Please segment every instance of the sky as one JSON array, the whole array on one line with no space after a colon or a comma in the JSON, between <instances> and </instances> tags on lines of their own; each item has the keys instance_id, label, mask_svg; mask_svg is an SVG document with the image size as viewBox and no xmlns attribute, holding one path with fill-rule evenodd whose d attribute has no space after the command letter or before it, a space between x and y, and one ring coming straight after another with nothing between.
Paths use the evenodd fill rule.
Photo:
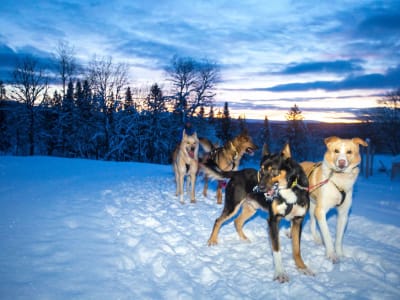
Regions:
<instances>
[{"instance_id":1,"label":"sky","mask_svg":"<svg viewBox=\"0 0 400 300\"><path fill-rule=\"evenodd\" d=\"M232 116L243 115L248 119L256 118L283 119L290 108L297 103L306 120L341 121L352 121L362 109L371 107L389 91L399 88L400 68L400 1L343 0L323 1L316 0L304 1L275 0L271 1L203 1L185 0L111 1L93 0L47 1L3 0L0 12L0 79L5 80L15 66L15 59L30 54L45 62L52 62L59 42L67 42L74 50L76 58L83 66L95 57L112 57L113 61L127 63L130 68L130 81L133 86L148 86L156 82L167 88L165 69L174 55L199 59L208 59L217 63L221 71L221 81L216 92L216 107L221 107L228 101Z\"/></svg>"}]
</instances>

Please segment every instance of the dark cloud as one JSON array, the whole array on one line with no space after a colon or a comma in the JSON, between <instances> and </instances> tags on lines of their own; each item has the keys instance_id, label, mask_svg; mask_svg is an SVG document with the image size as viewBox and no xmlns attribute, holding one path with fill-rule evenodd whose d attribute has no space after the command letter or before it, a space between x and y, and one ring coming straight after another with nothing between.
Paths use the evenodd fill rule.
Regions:
<instances>
[{"instance_id":1,"label":"dark cloud","mask_svg":"<svg viewBox=\"0 0 400 300\"><path fill-rule=\"evenodd\" d=\"M393 7L390 11L386 11L378 12L372 15L366 17L359 25L357 29L365 35L372 36L370 35L377 36L382 36L382 35L386 36L389 34L399 36L400 32L400 11L392 11ZM399 9L399 7L396 8Z\"/></svg>"},{"instance_id":2,"label":"dark cloud","mask_svg":"<svg viewBox=\"0 0 400 300\"><path fill-rule=\"evenodd\" d=\"M364 61L356 59L358 60L351 60L345 61L347 60L326 61L298 63L293 63L287 66L283 71L279 72L280 74L289 75L297 74L314 73L335 73L333 74L351 73L357 71L363 71L361 64Z\"/></svg>"},{"instance_id":3,"label":"dark cloud","mask_svg":"<svg viewBox=\"0 0 400 300\"><path fill-rule=\"evenodd\" d=\"M317 81L302 83L294 83L278 85L272 87L266 88L253 89L253 90L264 91L282 92L291 91L305 91L321 89L328 91L350 90L355 89L396 89L400 87L400 64L395 68L390 69L384 74L377 73L373 74L368 74L356 76L350 76L342 80L336 81Z\"/></svg>"},{"instance_id":4,"label":"dark cloud","mask_svg":"<svg viewBox=\"0 0 400 300\"><path fill-rule=\"evenodd\" d=\"M33 47L27 46L21 48L16 50L13 49L4 44L0 44L0 80L11 83L13 77L12 74L19 62L29 56L33 58L37 61L39 67L51 73L56 72L56 59L53 53L46 52L41 50Z\"/></svg>"}]
</instances>

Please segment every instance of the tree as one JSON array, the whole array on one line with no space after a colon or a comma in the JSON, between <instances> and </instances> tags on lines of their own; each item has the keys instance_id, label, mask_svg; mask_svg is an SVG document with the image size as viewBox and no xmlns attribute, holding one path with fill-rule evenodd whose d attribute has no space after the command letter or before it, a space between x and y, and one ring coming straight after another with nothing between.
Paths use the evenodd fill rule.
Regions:
<instances>
[{"instance_id":1,"label":"tree","mask_svg":"<svg viewBox=\"0 0 400 300\"><path fill-rule=\"evenodd\" d=\"M385 148L390 151L394 155L400 154L400 87L399 89L392 91L387 92L384 97L376 101L381 106L369 115L369 120L372 127L372 134L374 135L372 139L375 143L380 143Z\"/></svg>"},{"instance_id":2,"label":"tree","mask_svg":"<svg viewBox=\"0 0 400 300\"><path fill-rule=\"evenodd\" d=\"M224 102L224 108L223 112L222 117L218 120L220 124L219 130L217 130L217 136L221 141L224 144L232 138L231 121L230 113L229 111L228 102Z\"/></svg>"},{"instance_id":3,"label":"tree","mask_svg":"<svg viewBox=\"0 0 400 300\"><path fill-rule=\"evenodd\" d=\"M259 140L259 144L261 145L265 144L271 147L271 141L272 143L271 136L271 129L268 117L266 116L265 116L263 124L263 126L260 131L258 139Z\"/></svg>"},{"instance_id":4,"label":"tree","mask_svg":"<svg viewBox=\"0 0 400 300\"><path fill-rule=\"evenodd\" d=\"M35 139L34 131L35 129L35 104L38 104L46 97L48 89L48 77L45 75L44 68L40 66L37 59L32 56L27 56L18 62L13 73L12 97L18 101L24 103L25 107L26 118L22 116L22 124L26 124L26 130L28 137L29 155L34 155Z\"/></svg>"},{"instance_id":5,"label":"tree","mask_svg":"<svg viewBox=\"0 0 400 300\"><path fill-rule=\"evenodd\" d=\"M184 58L176 56L174 56L171 61L171 65L166 68L170 83L171 81L173 95L170 97L175 101L174 108L175 112L181 115L182 123L187 118L193 117L194 115L201 106L209 106L212 104L214 96L215 96L214 89L219 79L219 71L215 63L213 63L207 60L197 61L189 57Z\"/></svg>"},{"instance_id":6,"label":"tree","mask_svg":"<svg viewBox=\"0 0 400 300\"><path fill-rule=\"evenodd\" d=\"M75 132L76 120L75 115L76 111L75 106L74 91L73 82L69 81L66 93L62 101L62 107L60 117L60 123L62 135L62 151L64 155L67 155L67 157L71 157L75 156L75 150L74 150L76 143Z\"/></svg>"},{"instance_id":7,"label":"tree","mask_svg":"<svg viewBox=\"0 0 400 300\"><path fill-rule=\"evenodd\" d=\"M289 111L286 115L286 120L291 121L300 121L304 119L304 116L302 114L302 110L301 112L299 108L296 103Z\"/></svg>"},{"instance_id":8,"label":"tree","mask_svg":"<svg viewBox=\"0 0 400 300\"><path fill-rule=\"evenodd\" d=\"M243 117L241 116L238 117L238 121L239 131L242 132L247 132L248 130L245 116L243 114Z\"/></svg>"},{"instance_id":9,"label":"tree","mask_svg":"<svg viewBox=\"0 0 400 300\"><path fill-rule=\"evenodd\" d=\"M214 91L217 83L219 82L220 78L219 70L216 64L208 60L202 60L196 64L196 79L194 89L193 102L191 99L189 102L190 106L188 108L189 114L193 115L199 107L209 106L212 105L215 95L216 95Z\"/></svg>"},{"instance_id":10,"label":"tree","mask_svg":"<svg viewBox=\"0 0 400 300\"><path fill-rule=\"evenodd\" d=\"M6 91L4 83L1 79L0 82L0 100L5 100L6 98Z\"/></svg>"},{"instance_id":11,"label":"tree","mask_svg":"<svg viewBox=\"0 0 400 300\"><path fill-rule=\"evenodd\" d=\"M61 78L62 86L62 96L65 97L66 91L67 82L73 80L73 76L76 71L77 66L74 55L74 48L70 46L67 42L59 42L56 52L57 69Z\"/></svg>"},{"instance_id":12,"label":"tree","mask_svg":"<svg viewBox=\"0 0 400 300\"><path fill-rule=\"evenodd\" d=\"M147 142L145 147L147 154L146 155L150 162L166 162L165 153L168 153L168 142L171 138L169 137L167 132L172 133L174 126L171 126L170 118L166 113L167 109L165 99L161 89L156 82L151 86L149 95L146 97L144 105L147 116L147 125L143 125L147 128Z\"/></svg>"},{"instance_id":13,"label":"tree","mask_svg":"<svg viewBox=\"0 0 400 300\"><path fill-rule=\"evenodd\" d=\"M102 134L98 134L97 139L99 146L98 150L101 150L106 159L110 157L111 153L115 150L115 144L112 145L113 121L114 114L116 107L122 100L122 90L127 84L127 65L122 63L114 64L111 57L108 58L98 59L95 56L89 65L87 78L92 89L97 106L98 109L103 115L101 127L102 127Z\"/></svg>"},{"instance_id":14,"label":"tree","mask_svg":"<svg viewBox=\"0 0 400 300\"><path fill-rule=\"evenodd\" d=\"M133 98L131 90L132 89L128 86L125 93L124 109L130 111L131 111L135 110Z\"/></svg>"},{"instance_id":15,"label":"tree","mask_svg":"<svg viewBox=\"0 0 400 300\"><path fill-rule=\"evenodd\" d=\"M307 129L305 124L303 121L304 117L302 114L302 112L296 104L295 104L289 111L286 115L286 120L288 121L286 138L290 145L291 151L293 156L296 160L303 161L308 158L309 149L309 145L307 135Z\"/></svg>"}]
</instances>

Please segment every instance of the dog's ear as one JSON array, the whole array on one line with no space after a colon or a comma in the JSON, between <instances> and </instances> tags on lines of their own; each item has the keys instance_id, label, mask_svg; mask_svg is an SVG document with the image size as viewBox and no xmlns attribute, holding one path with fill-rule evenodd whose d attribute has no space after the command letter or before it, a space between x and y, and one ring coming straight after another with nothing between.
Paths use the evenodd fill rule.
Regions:
<instances>
[{"instance_id":1,"label":"dog's ear","mask_svg":"<svg viewBox=\"0 0 400 300\"><path fill-rule=\"evenodd\" d=\"M358 137L352 139L353 143L361 145L365 147L368 147L368 143L362 139Z\"/></svg>"},{"instance_id":2,"label":"dog's ear","mask_svg":"<svg viewBox=\"0 0 400 300\"><path fill-rule=\"evenodd\" d=\"M286 159L291 157L291 152L290 148L289 143L286 143L283 148L281 152L284 158Z\"/></svg>"},{"instance_id":3,"label":"dog's ear","mask_svg":"<svg viewBox=\"0 0 400 300\"><path fill-rule=\"evenodd\" d=\"M325 138L324 141L326 145L330 144L332 142L339 140L340 138L336 136L330 136L332 137Z\"/></svg>"},{"instance_id":4,"label":"dog's ear","mask_svg":"<svg viewBox=\"0 0 400 300\"><path fill-rule=\"evenodd\" d=\"M267 144L265 142L262 149L262 157L263 157L269 154L269 148Z\"/></svg>"}]
</instances>

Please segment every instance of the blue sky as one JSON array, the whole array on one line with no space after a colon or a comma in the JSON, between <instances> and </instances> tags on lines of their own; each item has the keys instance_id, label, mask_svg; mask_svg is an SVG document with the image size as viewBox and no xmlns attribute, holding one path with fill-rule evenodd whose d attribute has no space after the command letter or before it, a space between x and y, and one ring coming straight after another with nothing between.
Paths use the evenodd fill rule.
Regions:
<instances>
[{"instance_id":1,"label":"blue sky","mask_svg":"<svg viewBox=\"0 0 400 300\"><path fill-rule=\"evenodd\" d=\"M114 62L123 62L130 65L132 86L149 85L156 82L162 85L167 77L163 71L174 55L211 59L220 65L222 78L217 95L217 106L227 100L235 113L245 113L246 118L267 116L271 119L284 118L285 112L297 103L307 119L352 118L357 110L370 106L387 91L400 87L400 1L318 1L195 1L189 0L161 1L109 1L95 0L47 1L3 0L0 16L0 79L5 80L15 65L15 58L27 54L33 54L45 62L50 62L60 41L67 41L75 50L76 56L83 65L94 57L112 56Z\"/></svg>"}]
</instances>

